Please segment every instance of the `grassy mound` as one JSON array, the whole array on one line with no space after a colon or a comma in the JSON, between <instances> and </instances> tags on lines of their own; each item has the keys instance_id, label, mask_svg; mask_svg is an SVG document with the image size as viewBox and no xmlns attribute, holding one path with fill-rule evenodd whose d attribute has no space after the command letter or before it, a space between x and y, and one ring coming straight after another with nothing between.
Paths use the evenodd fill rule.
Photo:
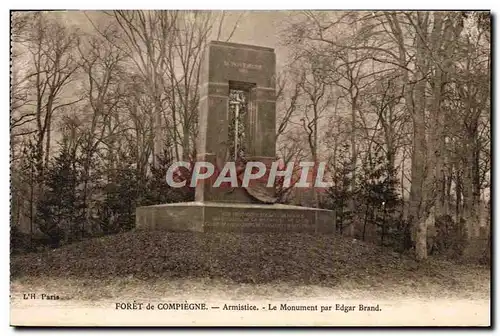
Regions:
<instances>
[{"instance_id":1,"label":"grassy mound","mask_svg":"<svg viewBox=\"0 0 500 336\"><path fill-rule=\"evenodd\" d=\"M468 285L458 281L465 272L479 272L484 276L489 270L475 266L458 265L442 260L430 260L419 264L407 256L384 250L379 247L348 238L323 235L282 233L256 234L221 233L179 233L150 231L146 232L130 232L84 241L45 252L14 256L11 260L11 277L15 279L21 277L38 277L108 279L119 277L133 277L141 280L167 278L211 278L229 280L241 283L267 283L277 281L334 286L347 282L371 287L413 283L438 283L442 286L450 287Z\"/></svg>"}]
</instances>

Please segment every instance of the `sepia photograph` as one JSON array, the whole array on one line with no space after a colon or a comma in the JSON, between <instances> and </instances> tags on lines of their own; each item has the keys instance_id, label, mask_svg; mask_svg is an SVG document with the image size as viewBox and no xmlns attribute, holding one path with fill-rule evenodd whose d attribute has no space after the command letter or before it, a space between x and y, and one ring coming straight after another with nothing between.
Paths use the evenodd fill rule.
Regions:
<instances>
[{"instance_id":1,"label":"sepia photograph","mask_svg":"<svg viewBox=\"0 0 500 336\"><path fill-rule=\"evenodd\" d=\"M447 11L423 10L50 10L10 11L10 326L15 327L410 327L491 327L492 229L492 103L492 15L489 10Z\"/></svg>"}]
</instances>

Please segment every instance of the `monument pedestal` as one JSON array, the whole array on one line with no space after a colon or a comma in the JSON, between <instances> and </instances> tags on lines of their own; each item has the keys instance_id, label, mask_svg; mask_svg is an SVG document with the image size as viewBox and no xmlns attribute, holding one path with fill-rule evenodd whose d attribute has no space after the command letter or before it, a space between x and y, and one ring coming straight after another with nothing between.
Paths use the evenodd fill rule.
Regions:
<instances>
[{"instance_id":1,"label":"monument pedestal","mask_svg":"<svg viewBox=\"0 0 500 336\"><path fill-rule=\"evenodd\" d=\"M207 232L297 232L320 233L333 233L335 229L334 224L333 212L329 210L280 204L269 205L263 204L227 203L217 202L184 202L140 207L136 209L136 229L141 230L190 231Z\"/></svg>"}]
</instances>

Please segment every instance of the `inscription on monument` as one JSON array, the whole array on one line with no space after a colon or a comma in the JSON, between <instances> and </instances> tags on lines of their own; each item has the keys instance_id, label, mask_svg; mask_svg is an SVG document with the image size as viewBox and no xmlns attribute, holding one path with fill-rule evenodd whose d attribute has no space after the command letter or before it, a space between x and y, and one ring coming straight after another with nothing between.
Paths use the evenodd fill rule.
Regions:
<instances>
[{"instance_id":1,"label":"inscription on monument","mask_svg":"<svg viewBox=\"0 0 500 336\"><path fill-rule=\"evenodd\" d=\"M310 231L314 231L314 218L311 217L312 213L307 214L303 212L295 211L267 211L256 209L218 209L218 211L207 211L205 215L205 228L229 229L234 230L255 231L259 229L271 230Z\"/></svg>"},{"instance_id":2,"label":"inscription on monument","mask_svg":"<svg viewBox=\"0 0 500 336\"><path fill-rule=\"evenodd\" d=\"M225 59L224 64L227 67L231 67L244 69L261 70L263 66L260 64L255 64L243 62L228 61L226 60Z\"/></svg>"}]
</instances>

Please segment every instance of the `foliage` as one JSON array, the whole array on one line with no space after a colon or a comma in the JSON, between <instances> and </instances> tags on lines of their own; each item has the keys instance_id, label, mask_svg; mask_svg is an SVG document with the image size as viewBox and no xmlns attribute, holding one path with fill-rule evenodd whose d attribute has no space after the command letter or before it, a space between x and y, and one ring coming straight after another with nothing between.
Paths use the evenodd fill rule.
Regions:
<instances>
[{"instance_id":1,"label":"foliage","mask_svg":"<svg viewBox=\"0 0 500 336\"><path fill-rule=\"evenodd\" d=\"M383 246L389 245L397 248L403 237L403 228L397 214L398 207L401 202L400 198L396 191L397 183L396 171L387 160L387 158L382 152L381 148L377 148L373 153L368 153L368 157L365 161L360 179L360 198L364 200L365 206L362 239L365 240L366 226L371 225L376 226L377 232L380 237L380 244Z\"/></svg>"},{"instance_id":2,"label":"foliage","mask_svg":"<svg viewBox=\"0 0 500 336\"><path fill-rule=\"evenodd\" d=\"M37 204L37 220L39 229L53 240L55 246L58 246L60 241L66 236L70 240L79 240L83 238L84 234L82 229L74 223L83 223L82 210L78 192L79 172L75 166L76 160L74 153L71 153L67 145L64 142L61 147L61 152L54 159L46 173L46 177L41 198Z\"/></svg>"},{"instance_id":3,"label":"foliage","mask_svg":"<svg viewBox=\"0 0 500 336\"><path fill-rule=\"evenodd\" d=\"M169 167L173 161L173 157L169 155L169 151L164 150L162 155L157 156L158 166L151 166L151 176L148 180L147 185L147 190L145 198L141 205L169 203L193 201L194 199L194 189L187 186L183 188L171 188L166 181L166 174Z\"/></svg>"},{"instance_id":4,"label":"foliage","mask_svg":"<svg viewBox=\"0 0 500 336\"><path fill-rule=\"evenodd\" d=\"M38 246L48 245L52 247L57 247L64 243L69 243L101 235L114 234L132 229L135 224L135 210L137 206L172 202L189 201L194 198L193 191L189 189L185 190L174 189L167 185L165 175L172 158L167 155L168 151L158 158L159 165L151 168L151 174L147 176L146 180L141 180L133 161L129 158L123 157L114 169L106 169L106 176L101 176L102 170L93 165L94 169L91 174L87 176L87 185L82 178L82 161L77 158L75 152L70 151L67 143L61 143L60 151L47 168L41 196L36 205L36 210L33 216L36 231L30 235L19 232L18 226L12 225L11 246L14 252L33 251ZM88 207L84 207L84 184L92 193L92 198L87 195L85 201Z\"/></svg>"},{"instance_id":5,"label":"foliage","mask_svg":"<svg viewBox=\"0 0 500 336\"><path fill-rule=\"evenodd\" d=\"M333 186L328 189L324 206L335 211L335 223L337 232L344 233L344 229L349 225L353 218L352 210L348 206L348 202L356 196L356 190L352 190L352 165L347 155L348 145L343 145L343 151L337 159L332 170L333 172Z\"/></svg>"}]
</instances>

